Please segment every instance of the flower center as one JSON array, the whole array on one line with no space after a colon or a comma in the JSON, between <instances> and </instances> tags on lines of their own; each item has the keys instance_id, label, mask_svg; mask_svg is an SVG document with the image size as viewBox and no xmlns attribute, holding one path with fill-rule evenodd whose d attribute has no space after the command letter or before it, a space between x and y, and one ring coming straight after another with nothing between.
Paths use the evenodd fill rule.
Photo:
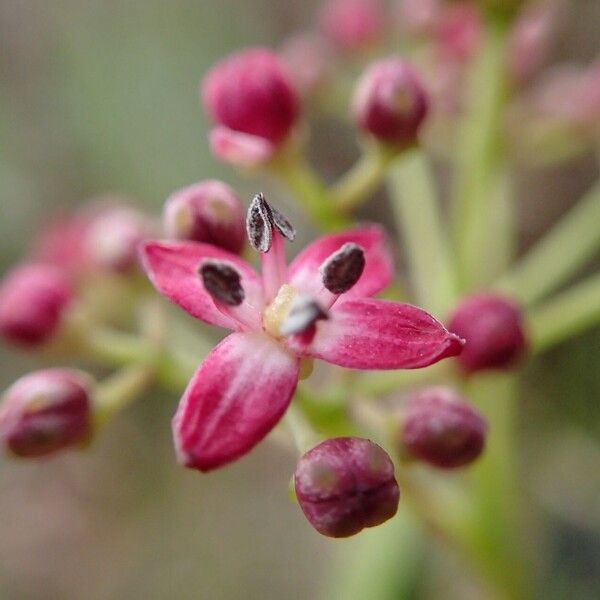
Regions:
<instances>
[{"instance_id":1,"label":"flower center","mask_svg":"<svg viewBox=\"0 0 600 600\"><path fill-rule=\"evenodd\" d=\"M288 284L283 284L272 302L268 305L263 314L263 328L272 336L277 338L281 337L280 329L282 324L289 312L298 293L294 287Z\"/></svg>"}]
</instances>

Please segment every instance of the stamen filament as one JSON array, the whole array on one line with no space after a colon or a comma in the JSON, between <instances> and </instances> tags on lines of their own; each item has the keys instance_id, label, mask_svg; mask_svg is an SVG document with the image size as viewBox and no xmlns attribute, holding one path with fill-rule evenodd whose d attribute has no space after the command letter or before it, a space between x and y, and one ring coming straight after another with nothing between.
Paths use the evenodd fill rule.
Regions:
<instances>
[{"instance_id":1,"label":"stamen filament","mask_svg":"<svg viewBox=\"0 0 600 600\"><path fill-rule=\"evenodd\" d=\"M262 275L265 298L266 303L271 302L277 294L280 288L287 281L287 266L283 236L277 231L273 231L273 238L270 250L261 254Z\"/></svg>"}]
</instances>

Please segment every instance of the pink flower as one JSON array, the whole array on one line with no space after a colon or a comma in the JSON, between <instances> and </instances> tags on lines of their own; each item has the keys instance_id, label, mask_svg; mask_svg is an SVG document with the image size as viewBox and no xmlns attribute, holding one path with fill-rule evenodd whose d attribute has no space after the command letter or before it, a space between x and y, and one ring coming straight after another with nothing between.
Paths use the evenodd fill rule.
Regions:
<instances>
[{"instance_id":1,"label":"pink flower","mask_svg":"<svg viewBox=\"0 0 600 600\"><path fill-rule=\"evenodd\" d=\"M180 461L189 467L207 471L231 462L250 451L275 426L287 409L298 382L301 358L318 358L340 366L357 369L378 369L421 368L459 353L464 343L423 310L412 306L369 298L388 285L393 276L393 268L381 227L367 226L322 238L309 246L288 266L284 255L284 239L293 240L296 233L288 221L258 194L248 210L247 229L251 245L261 253L262 279L246 261L212 245L189 242L149 242L142 247L142 258L147 274L159 292L200 320L233 330L204 360L185 391L173 423L175 442Z\"/></svg>"},{"instance_id":2,"label":"pink flower","mask_svg":"<svg viewBox=\"0 0 600 600\"><path fill-rule=\"evenodd\" d=\"M319 15L319 26L322 31L334 45L345 51L358 51L379 41L384 33L386 18L382 3L378 0L329 0L323 7Z\"/></svg>"},{"instance_id":3,"label":"pink flower","mask_svg":"<svg viewBox=\"0 0 600 600\"><path fill-rule=\"evenodd\" d=\"M249 166L269 159L290 134L300 115L299 95L285 64L274 52L260 47L241 51L221 61L209 71L202 82L201 95L206 110L217 126L211 134L211 146L216 155L226 161Z\"/></svg>"}]
</instances>

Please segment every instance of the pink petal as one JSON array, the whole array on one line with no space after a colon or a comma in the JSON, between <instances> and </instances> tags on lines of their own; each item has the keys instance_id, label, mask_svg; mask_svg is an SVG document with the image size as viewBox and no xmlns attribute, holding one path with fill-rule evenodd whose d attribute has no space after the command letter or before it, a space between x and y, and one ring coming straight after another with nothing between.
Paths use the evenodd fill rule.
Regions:
<instances>
[{"instance_id":1,"label":"pink petal","mask_svg":"<svg viewBox=\"0 0 600 600\"><path fill-rule=\"evenodd\" d=\"M296 351L345 367L359 369L411 369L424 367L461 352L464 342L461 338L447 331L444 326L425 311L410 305L375 299L340 299L331 311L329 320L319 322L316 327L316 333L312 341L303 347L303 338L298 336L288 339L288 345Z\"/></svg>"},{"instance_id":2,"label":"pink petal","mask_svg":"<svg viewBox=\"0 0 600 600\"><path fill-rule=\"evenodd\" d=\"M296 258L289 267L289 282L306 294L317 296L323 287L319 270L320 265L333 253L341 248L345 243L354 242L363 248L366 262L362 277L344 296L373 296L390 284L394 275L394 268L392 258L387 246L385 231L378 225L368 225L341 233L322 237L304 249Z\"/></svg>"},{"instance_id":3,"label":"pink petal","mask_svg":"<svg viewBox=\"0 0 600 600\"><path fill-rule=\"evenodd\" d=\"M179 242L149 242L141 245L141 257L144 270L158 291L193 316L207 323L235 330L241 329L240 323L220 311L204 287L198 271L203 260L208 259L224 260L232 264L240 272L242 285L246 294L246 302L257 311L261 311L263 307L262 283L260 278L250 265L235 255L209 244L183 241Z\"/></svg>"},{"instance_id":4,"label":"pink petal","mask_svg":"<svg viewBox=\"0 0 600 600\"><path fill-rule=\"evenodd\" d=\"M209 471L233 461L248 452L265 437L281 418L290 403L298 381L299 359L272 339L260 333L236 333L227 337L209 354L188 385L173 421L173 430L179 459L185 466L203 471Z\"/></svg>"},{"instance_id":5,"label":"pink petal","mask_svg":"<svg viewBox=\"0 0 600 600\"><path fill-rule=\"evenodd\" d=\"M218 126L211 130L209 137L209 141L212 152L216 157L224 162L237 166L244 167L256 167L263 164L273 156L275 150L274 146L268 139L232 130L226 127Z\"/></svg>"}]
</instances>

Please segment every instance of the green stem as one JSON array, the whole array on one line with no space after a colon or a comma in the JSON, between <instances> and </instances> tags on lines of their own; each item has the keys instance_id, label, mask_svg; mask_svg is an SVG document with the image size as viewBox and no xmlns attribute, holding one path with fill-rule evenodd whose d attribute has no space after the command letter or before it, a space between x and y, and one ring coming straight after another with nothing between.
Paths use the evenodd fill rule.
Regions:
<instances>
[{"instance_id":1,"label":"green stem","mask_svg":"<svg viewBox=\"0 0 600 600\"><path fill-rule=\"evenodd\" d=\"M488 243L488 233L495 225L491 220L491 194L500 146L500 130L502 110L506 94L505 62L506 26L503 22L490 21L484 44L473 66L468 83L467 111L461 128L458 143L458 158L454 197L454 224L459 276L463 288L467 290L479 285L486 278L485 248Z\"/></svg>"},{"instance_id":2,"label":"green stem","mask_svg":"<svg viewBox=\"0 0 600 600\"><path fill-rule=\"evenodd\" d=\"M600 249L600 183L597 183L559 223L539 241L497 285L499 290L514 296L527 304L532 304L556 289L567 280Z\"/></svg>"},{"instance_id":3,"label":"green stem","mask_svg":"<svg viewBox=\"0 0 600 600\"><path fill-rule=\"evenodd\" d=\"M534 310L529 317L529 326L532 348L534 352L543 352L555 345L600 323L600 273L549 300Z\"/></svg>"},{"instance_id":4,"label":"green stem","mask_svg":"<svg viewBox=\"0 0 600 600\"><path fill-rule=\"evenodd\" d=\"M130 365L98 384L94 397L95 411L95 428L103 427L117 413L139 397L147 389L154 379L154 370L146 365Z\"/></svg>"},{"instance_id":5,"label":"green stem","mask_svg":"<svg viewBox=\"0 0 600 600\"><path fill-rule=\"evenodd\" d=\"M271 165L271 172L291 190L300 208L305 211L317 226L324 231L338 230L348 226L349 221L338 213L333 204L326 187L303 157L293 153L283 155Z\"/></svg>"},{"instance_id":6,"label":"green stem","mask_svg":"<svg viewBox=\"0 0 600 600\"><path fill-rule=\"evenodd\" d=\"M366 149L354 166L329 190L334 204L339 211L348 213L365 201L368 196L374 192L384 179L387 169L394 155L378 147Z\"/></svg>"},{"instance_id":7,"label":"green stem","mask_svg":"<svg viewBox=\"0 0 600 600\"><path fill-rule=\"evenodd\" d=\"M316 445L319 440L319 436L314 430L298 406L291 404L286 412L284 419L286 425L300 454L303 454Z\"/></svg>"},{"instance_id":8,"label":"green stem","mask_svg":"<svg viewBox=\"0 0 600 600\"><path fill-rule=\"evenodd\" d=\"M418 303L441 317L450 309L456 298L456 279L437 200L434 182L427 160L422 151L413 149L394 162L389 174L390 189L397 225L405 241L412 281Z\"/></svg>"}]
</instances>

